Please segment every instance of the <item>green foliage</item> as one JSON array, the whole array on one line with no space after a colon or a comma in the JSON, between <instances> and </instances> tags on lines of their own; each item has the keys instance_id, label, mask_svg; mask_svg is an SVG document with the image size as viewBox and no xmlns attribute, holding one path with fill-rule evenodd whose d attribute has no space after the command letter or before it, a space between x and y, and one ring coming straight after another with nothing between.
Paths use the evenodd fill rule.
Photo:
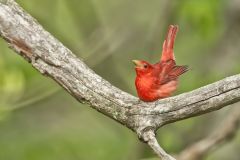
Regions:
<instances>
[{"instance_id":1,"label":"green foliage","mask_svg":"<svg viewBox=\"0 0 240 160\"><path fill-rule=\"evenodd\" d=\"M208 1L210 0L204 0L200 1L196 0L188 1L190 0L180 1L179 16L179 17L183 19L183 22L191 24L191 28L192 26L200 31L198 33L202 36L206 38L208 38L216 34L216 30L218 32L221 21L221 17L217 15L221 15L222 3L223 2L218 0L214 0Z\"/></svg>"}]
</instances>

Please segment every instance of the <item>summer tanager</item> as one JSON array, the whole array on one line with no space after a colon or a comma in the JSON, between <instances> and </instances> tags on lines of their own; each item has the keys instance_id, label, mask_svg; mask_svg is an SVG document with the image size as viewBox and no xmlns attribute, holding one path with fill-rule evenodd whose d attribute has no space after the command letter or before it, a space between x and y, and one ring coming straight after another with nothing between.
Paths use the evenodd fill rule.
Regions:
<instances>
[{"instance_id":1,"label":"summer tanager","mask_svg":"<svg viewBox=\"0 0 240 160\"><path fill-rule=\"evenodd\" d=\"M135 84L137 91L138 96L141 100L149 102L168 97L176 90L178 82L178 77L187 71L188 71L188 66L180 66L176 65L173 49L176 36L178 30L178 26L176 25L170 25L168 31L166 38L163 44L161 61L155 64L151 64L146 61L142 60L133 60L133 61L135 65L136 75Z\"/></svg>"}]
</instances>

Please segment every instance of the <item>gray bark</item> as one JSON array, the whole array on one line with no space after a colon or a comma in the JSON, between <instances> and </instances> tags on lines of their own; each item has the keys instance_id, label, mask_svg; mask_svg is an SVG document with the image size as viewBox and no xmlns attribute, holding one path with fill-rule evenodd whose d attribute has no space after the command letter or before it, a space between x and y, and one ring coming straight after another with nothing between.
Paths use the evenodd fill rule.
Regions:
<instances>
[{"instance_id":1,"label":"gray bark","mask_svg":"<svg viewBox=\"0 0 240 160\"><path fill-rule=\"evenodd\" d=\"M164 160L170 159L174 159L163 151L157 142L155 136L155 131L165 124L214 111L240 100L240 75L236 75L187 93L149 103L142 102L137 98L115 87L95 73L78 58L68 49L43 28L38 22L27 13L13 0L0 0L0 34L18 54L22 56L35 68L44 75L53 79L81 103L85 103L100 112L122 124L137 133L138 137L145 142Z\"/></svg>"}]
</instances>

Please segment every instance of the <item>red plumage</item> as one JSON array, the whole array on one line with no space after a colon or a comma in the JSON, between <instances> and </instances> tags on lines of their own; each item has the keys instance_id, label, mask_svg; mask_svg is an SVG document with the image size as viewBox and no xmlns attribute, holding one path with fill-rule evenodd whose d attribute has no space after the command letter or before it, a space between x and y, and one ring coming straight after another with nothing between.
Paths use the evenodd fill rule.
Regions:
<instances>
[{"instance_id":1,"label":"red plumage","mask_svg":"<svg viewBox=\"0 0 240 160\"><path fill-rule=\"evenodd\" d=\"M188 66L177 66L175 60L173 49L176 36L178 30L178 26L174 25L170 25L169 28L166 38L163 43L162 56L160 62L153 64L153 65L143 60L133 60L136 66L135 67L136 73L137 75L135 80L135 84L139 98L144 101L150 102L151 101L155 101L155 100L168 97L176 90L177 86L178 77L184 73L188 70Z\"/></svg>"}]
</instances>

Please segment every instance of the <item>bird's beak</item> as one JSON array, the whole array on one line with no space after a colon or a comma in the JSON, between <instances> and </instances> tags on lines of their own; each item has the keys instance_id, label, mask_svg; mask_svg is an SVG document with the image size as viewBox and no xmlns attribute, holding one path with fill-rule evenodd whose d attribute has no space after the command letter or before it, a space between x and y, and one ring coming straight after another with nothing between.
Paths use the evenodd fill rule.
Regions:
<instances>
[{"instance_id":1,"label":"bird's beak","mask_svg":"<svg viewBox=\"0 0 240 160\"><path fill-rule=\"evenodd\" d=\"M141 61L139 60L132 60L132 61L135 65L137 67L141 66Z\"/></svg>"}]
</instances>

